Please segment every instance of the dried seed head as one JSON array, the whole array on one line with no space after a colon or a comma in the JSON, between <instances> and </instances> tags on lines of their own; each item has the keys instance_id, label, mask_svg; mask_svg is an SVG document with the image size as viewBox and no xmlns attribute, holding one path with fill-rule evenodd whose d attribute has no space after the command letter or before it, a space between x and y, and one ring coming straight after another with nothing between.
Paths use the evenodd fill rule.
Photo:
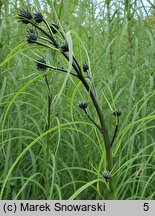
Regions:
<instances>
[{"instance_id":1,"label":"dried seed head","mask_svg":"<svg viewBox=\"0 0 155 216\"><path fill-rule=\"evenodd\" d=\"M35 11L37 12L34 12L34 19L36 23L41 23L43 20L43 16L39 11Z\"/></svg>"},{"instance_id":2,"label":"dried seed head","mask_svg":"<svg viewBox=\"0 0 155 216\"><path fill-rule=\"evenodd\" d=\"M103 176L107 183L107 181L108 181L110 177L110 173L107 171L106 170L103 174Z\"/></svg>"},{"instance_id":3,"label":"dried seed head","mask_svg":"<svg viewBox=\"0 0 155 216\"><path fill-rule=\"evenodd\" d=\"M27 42L30 43L35 43L37 40L37 36L38 36L36 31L33 29L31 28L27 30L28 34L26 36Z\"/></svg>"},{"instance_id":4,"label":"dried seed head","mask_svg":"<svg viewBox=\"0 0 155 216\"><path fill-rule=\"evenodd\" d=\"M43 60L45 59L41 57L36 60L36 65L37 69L44 72L47 68L47 64L45 60Z\"/></svg>"},{"instance_id":5,"label":"dried seed head","mask_svg":"<svg viewBox=\"0 0 155 216\"><path fill-rule=\"evenodd\" d=\"M118 108L117 110L113 112L113 115L118 117L121 116L122 113L120 109Z\"/></svg>"},{"instance_id":6,"label":"dried seed head","mask_svg":"<svg viewBox=\"0 0 155 216\"><path fill-rule=\"evenodd\" d=\"M89 67L87 64L83 64L83 71L86 72L88 72L86 71L90 68Z\"/></svg>"},{"instance_id":7,"label":"dried seed head","mask_svg":"<svg viewBox=\"0 0 155 216\"><path fill-rule=\"evenodd\" d=\"M59 25L56 23L52 23L50 26L52 33L55 34L57 33L59 29Z\"/></svg>"},{"instance_id":8,"label":"dried seed head","mask_svg":"<svg viewBox=\"0 0 155 216\"><path fill-rule=\"evenodd\" d=\"M29 8L22 8L24 9L20 9L18 15L18 20L23 23L26 24L30 23L30 22L33 18L33 17L31 13L28 9Z\"/></svg>"},{"instance_id":9,"label":"dried seed head","mask_svg":"<svg viewBox=\"0 0 155 216\"><path fill-rule=\"evenodd\" d=\"M80 103L79 101L79 106L80 108L85 110L87 107L87 102L85 101L81 101Z\"/></svg>"}]
</instances>

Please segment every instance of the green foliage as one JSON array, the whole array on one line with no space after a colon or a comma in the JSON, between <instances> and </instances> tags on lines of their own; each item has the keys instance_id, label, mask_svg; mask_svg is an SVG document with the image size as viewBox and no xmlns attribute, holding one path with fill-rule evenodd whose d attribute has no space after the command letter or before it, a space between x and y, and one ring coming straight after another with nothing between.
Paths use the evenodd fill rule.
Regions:
<instances>
[{"instance_id":1,"label":"green foliage","mask_svg":"<svg viewBox=\"0 0 155 216\"><path fill-rule=\"evenodd\" d=\"M118 133L113 145L114 166L111 174L115 180L115 187L116 199L155 199L154 187L155 183L155 131L155 48L154 25L151 14L144 15L144 9L138 5L138 1L134 0L132 4L127 4L128 1L103 1L98 4L92 1L68 1L33 1L29 3L23 0L10 3L6 0L0 8L0 105L0 199L104 199L108 196L105 189L109 187L103 176L106 165L106 157L103 142L98 131L78 106L79 101L87 100L88 106L88 111L93 119L98 123L98 119L89 96L77 79L58 71L49 70L45 73L49 76L52 102L51 109L51 127L46 131L47 117L47 88L45 84L43 74L37 71L35 67L35 59L41 56L45 57L51 65L66 68L71 66L55 51L33 45L28 45L25 41L26 28L17 21L18 9L24 6L34 9L40 9L47 17L47 21L57 21L66 33L70 47L73 43L73 51L80 64L88 63L98 94L110 133L112 139L115 127L115 118L112 112L118 108L123 112L120 117ZM45 169L47 165L49 172L48 194L44 187L44 183L46 176ZM49 161L46 165L46 137L48 133ZM110 9L108 14L108 6Z\"/></svg>"}]
</instances>

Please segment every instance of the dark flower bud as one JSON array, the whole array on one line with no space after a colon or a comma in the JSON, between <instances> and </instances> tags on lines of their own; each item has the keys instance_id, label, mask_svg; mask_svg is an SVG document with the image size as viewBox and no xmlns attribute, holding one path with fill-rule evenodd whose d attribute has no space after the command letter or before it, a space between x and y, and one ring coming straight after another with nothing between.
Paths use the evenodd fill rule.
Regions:
<instances>
[{"instance_id":1,"label":"dark flower bud","mask_svg":"<svg viewBox=\"0 0 155 216\"><path fill-rule=\"evenodd\" d=\"M113 112L113 115L118 117L121 116L122 113L120 109L118 108L117 110Z\"/></svg>"},{"instance_id":2,"label":"dark flower bud","mask_svg":"<svg viewBox=\"0 0 155 216\"><path fill-rule=\"evenodd\" d=\"M83 71L86 72L88 72L86 71L90 68L89 67L87 64L83 64Z\"/></svg>"},{"instance_id":3,"label":"dark flower bud","mask_svg":"<svg viewBox=\"0 0 155 216\"><path fill-rule=\"evenodd\" d=\"M30 43L35 43L37 40L37 36L38 36L36 31L35 30L31 28L32 29L29 29L27 30L28 34L26 36L27 42Z\"/></svg>"},{"instance_id":4,"label":"dark flower bud","mask_svg":"<svg viewBox=\"0 0 155 216\"><path fill-rule=\"evenodd\" d=\"M31 13L28 9L29 8L23 8L22 10L21 8L18 14L18 20L23 23L26 24L30 23L30 22L33 18L32 14Z\"/></svg>"},{"instance_id":5,"label":"dark flower bud","mask_svg":"<svg viewBox=\"0 0 155 216\"><path fill-rule=\"evenodd\" d=\"M45 60L43 60L45 59L41 57L36 60L36 65L37 69L41 71L45 71L47 68L47 64Z\"/></svg>"},{"instance_id":6,"label":"dark flower bud","mask_svg":"<svg viewBox=\"0 0 155 216\"><path fill-rule=\"evenodd\" d=\"M39 11L35 11L37 12L34 12L34 19L36 23L41 23L43 20L43 16Z\"/></svg>"},{"instance_id":7,"label":"dark flower bud","mask_svg":"<svg viewBox=\"0 0 155 216\"><path fill-rule=\"evenodd\" d=\"M69 51L69 48L67 43L66 43L61 46L61 50L62 52L66 52Z\"/></svg>"},{"instance_id":8,"label":"dark flower bud","mask_svg":"<svg viewBox=\"0 0 155 216\"><path fill-rule=\"evenodd\" d=\"M107 181L108 181L110 177L110 173L106 171L106 172L103 173L103 176L107 183Z\"/></svg>"},{"instance_id":9,"label":"dark flower bud","mask_svg":"<svg viewBox=\"0 0 155 216\"><path fill-rule=\"evenodd\" d=\"M85 110L87 107L87 102L85 101L81 101L83 102L79 102L79 106L80 108Z\"/></svg>"},{"instance_id":10,"label":"dark flower bud","mask_svg":"<svg viewBox=\"0 0 155 216\"><path fill-rule=\"evenodd\" d=\"M57 33L59 29L59 25L56 23L52 23L50 26L52 33L55 34Z\"/></svg>"}]
</instances>

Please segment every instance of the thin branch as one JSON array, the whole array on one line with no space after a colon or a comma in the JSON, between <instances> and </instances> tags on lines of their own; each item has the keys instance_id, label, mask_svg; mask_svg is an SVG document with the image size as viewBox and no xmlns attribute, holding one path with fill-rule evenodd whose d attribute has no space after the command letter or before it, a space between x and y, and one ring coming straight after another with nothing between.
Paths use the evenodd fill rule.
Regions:
<instances>
[{"instance_id":1,"label":"thin branch","mask_svg":"<svg viewBox=\"0 0 155 216\"><path fill-rule=\"evenodd\" d=\"M66 70L62 68L52 67L54 66L48 65L45 64L46 67L54 70L60 71L66 73L68 73L78 78L78 75L75 74L71 72L69 72Z\"/></svg>"},{"instance_id":2,"label":"thin branch","mask_svg":"<svg viewBox=\"0 0 155 216\"><path fill-rule=\"evenodd\" d=\"M45 81L48 91L48 109L47 107L48 113L47 121L47 125L46 129L48 130L50 127L50 123L51 109L51 99L50 92L50 88L47 76L45 74Z\"/></svg>"},{"instance_id":3,"label":"thin branch","mask_svg":"<svg viewBox=\"0 0 155 216\"><path fill-rule=\"evenodd\" d=\"M53 37L49 34L43 29L36 24L35 22L31 21L29 22L39 30L50 39L53 43L54 46L55 44L54 45L55 40L54 39L54 43L53 41ZM57 46L58 48L58 43Z\"/></svg>"},{"instance_id":4,"label":"thin branch","mask_svg":"<svg viewBox=\"0 0 155 216\"><path fill-rule=\"evenodd\" d=\"M118 119L117 123L115 127L114 134L111 142L111 146L112 146L116 137L116 135L118 131L119 122L119 118L117 117Z\"/></svg>"},{"instance_id":5,"label":"thin branch","mask_svg":"<svg viewBox=\"0 0 155 216\"><path fill-rule=\"evenodd\" d=\"M55 40L53 36L54 36L51 29L49 25L46 21L47 20L43 20L48 29L51 36L51 39L53 43L55 46L55 47L59 47L59 45L56 40Z\"/></svg>"},{"instance_id":6,"label":"thin branch","mask_svg":"<svg viewBox=\"0 0 155 216\"><path fill-rule=\"evenodd\" d=\"M47 48L51 48L51 47L38 41L33 41L33 43L34 43Z\"/></svg>"},{"instance_id":7,"label":"thin branch","mask_svg":"<svg viewBox=\"0 0 155 216\"><path fill-rule=\"evenodd\" d=\"M39 36L38 37L39 39L47 42L53 45L54 45L52 41L51 43L51 40L49 40L46 38Z\"/></svg>"},{"instance_id":8,"label":"thin branch","mask_svg":"<svg viewBox=\"0 0 155 216\"><path fill-rule=\"evenodd\" d=\"M100 126L96 123L95 122L89 115L86 110L87 109L83 109L85 113L92 123L100 130L101 130Z\"/></svg>"}]
</instances>

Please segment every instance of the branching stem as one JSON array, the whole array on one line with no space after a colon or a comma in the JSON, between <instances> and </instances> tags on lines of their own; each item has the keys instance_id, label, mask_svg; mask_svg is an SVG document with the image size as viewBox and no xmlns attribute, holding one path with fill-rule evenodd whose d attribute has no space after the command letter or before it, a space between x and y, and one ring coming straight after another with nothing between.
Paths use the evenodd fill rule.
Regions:
<instances>
[{"instance_id":1,"label":"branching stem","mask_svg":"<svg viewBox=\"0 0 155 216\"><path fill-rule=\"evenodd\" d=\"M110 142L108 129L107 128L107 123L105 120L101 105L100 105L98 100L94 83L93 82L93 87L88 83L87 78L83 75L82 70L79 63L73 54L72 61L72 66L75 72L75 73L70 72L70 74L78 78L82 83L84 87L90 96L99 119L100 125L96 124L94 121L88 114L85 109L85 111L86 115L99 130L103 138L105 148L106 152L106 168L109 173L112 171L113 167L112 144L114 141L117 131L118 127L116 127L112 141L112 143ZM43 19L42 21L43 21L47 28L47 32L42 28L33 20L31 18L31 14L26 10L27 11L22 11L20 15L20 19L26 23L27 23L27 19L23 20L28 17L30 17L29 23L30 23L37 29L42 33L51 41L50 44L52 44L55 48L56 49L60 49L62 55L66 58L68 62L70 61L68 51L68 49L62 49L62 48L55 38L51 28L47 21ZM47 125L46 129L48 130L51 126L50 120L51 110L51 103L50 88L47 76L45 74L45 82L47 86L48 92L47 113ZM48 133L47 136L46 157L46 171L45 188L46 192L47 190L47 196L48 194L49 186L48 188L49 172L48 168L49 160L49 149L50 137ZM44 65L44 61L41 60L38 64L38 69L39 67L42 71L47 68L45 67L55 70L61 71L65 73L68 73L68 71L64 69L52 67L54 66ZM113 177L110 177L108 182L109 184L109 189L108 191L109 195L109 199L113 199L115 198L114 193L114 184ZM38 43L37 41L38 45L46 46L46 45L39 42ZM110 0L106 0L108 7L110 3ZM24 14L23 16L22 18L22 14Z\"/></svg>"}]
</instances>

